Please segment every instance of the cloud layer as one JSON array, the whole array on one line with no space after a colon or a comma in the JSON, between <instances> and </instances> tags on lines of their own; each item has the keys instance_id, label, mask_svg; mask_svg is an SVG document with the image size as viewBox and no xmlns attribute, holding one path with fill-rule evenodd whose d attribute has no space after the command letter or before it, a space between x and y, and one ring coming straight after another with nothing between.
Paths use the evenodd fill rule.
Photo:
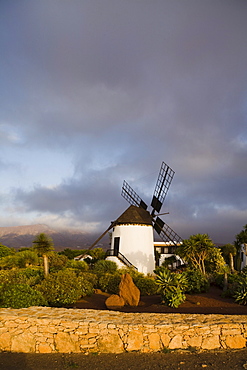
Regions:
<instances>
[{"instance_id":1,"label":"cloud layer","mask_svg":"<svg viewBox=\"0 0 247 370\"><path fill-rule=\"evenodd\" d=\"M163 209L171 213L164 220L184 238L195 233L207 233L217 242L232 242L235 236L247 222L247 118L247 48L246 44L247 24L247 3L241 0L207 1L189 0L121 1L110 0L34 1L10 2L3 0L0 6L0 42L1 46L0 91L0 170L2 181L0 217L2 226L17 224L42 222L56 226L67 226L101 233L128 205L120 196L122 182L125 178L146 202L151 198L161 163L163 159L176 173Z\"/></svg>"}]
</instances>

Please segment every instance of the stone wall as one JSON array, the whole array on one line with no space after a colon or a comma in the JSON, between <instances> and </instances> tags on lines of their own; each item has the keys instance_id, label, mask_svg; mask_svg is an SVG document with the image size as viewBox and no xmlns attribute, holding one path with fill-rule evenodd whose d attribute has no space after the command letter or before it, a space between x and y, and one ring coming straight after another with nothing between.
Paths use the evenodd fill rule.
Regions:
<instances>
[{"instance_id":1,"label":"stone wall","mask_svg":"<svg viewBox=\"0 0 247 370\"><path fill-rule=\"evenodd\" d=\"M0 309L0 351L47 353L59 352L64 353L78 352L87 353L91 352L116 353L135 351L146 352L153 352L160 351L165 348L174 349L184 349L193 347L204 350L232 348L242 348L246 346L247 328L247 316L203 315L191 314L163 314L141 313L124 313L113 311L84 310L42 307L33 307L22 309Z\"/></svg>"}]
</instances>

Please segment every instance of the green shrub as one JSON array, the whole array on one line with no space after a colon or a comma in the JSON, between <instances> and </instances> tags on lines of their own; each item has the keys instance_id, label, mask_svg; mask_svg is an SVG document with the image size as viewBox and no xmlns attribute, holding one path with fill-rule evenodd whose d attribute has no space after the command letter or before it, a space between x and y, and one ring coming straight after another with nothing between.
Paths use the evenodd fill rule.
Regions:
<instances>
[{"instance_id":1,"label":"green shrub","mask_svg":"<svg viewBox=\"0 0 247 370\"><path fill-rule=\"evenodd\" d=\"M21 281L20 276L20 274L18 270L0 270L0 283L1 285L4 284L26 283L26 279Z\"/></svg>"},{"instance_id":2,"label":"green shrub","mask_svg":"<svg viewBox=\"0 0 247 370\"><path fill-rule=\"evenodd\" d=\"M121 276L117 273L113 274L106 273L102 275L101 275L99 279L98 285L101 290L108 293L114 294L118 294L119 290L119 285L121 280Z\"/></svg>"},{"instance_id":3,"label":"green shrub","mask_svg":"<svg viewBox=\"0 0 247 370\"><path fill-rule=\"evenodd\" d=\"M33 306L46 306L47 302L40 292L35 290L28 285L24 284L6 284L2 286L0 293L0 306L2 307L21 308Z\"/></svg>"},{"instance_id":4,"label":"green shrub","mask_svg":"<svg viewBox=\"0 0 247 370\"><path fill-rule=\"evenodd\" d=\"M93 261L95 262L99 260L104 260L106 256L106 251L103 249L98 247L90 250L88 250L88 254L92 256L93 257Z\"/></svg>"},{"instance_id":5,"label":"green shrub","mask_svg":"<svg viewBox=\"0 0 247 370\"><path fill-rule=\"evenodd\" d=\"M93 271L98 274L109 273L113 274L114 273L117 271L117 267L118 268L116 263L112 261L108 260L98 260L95 264L93 270Z\"/></svg>"},{"instance_id":6,"label":"green shrub","mask_svg":"<svg viewBox=\"0 0 247 370\"><path fill-rule=\"evenodd\" d=\"M81 296L88 296L92 295L94 291L94 287L92 282L90 282L87 278L82 275L84 274L80 274L78 277L78 281L81 291Z\"/></svg>"},{"instance_id":7,"label":"green shrub","mask_svg":"<svg viewBox=\"0 0 247 370\"><path fill-rule=\"evenodd\" d=\"M159 273L167 270L167 267L163 266L157 266L153 272L157 275L159 275Z\"/></svg>"},{"instance_id":8,"label":"green shrub","mask_svg":"<svg viewBox=\"0 0 247 370\"><path fill-rule=\"evenodd\" d=\"M208 280L206 276L202 274L199 270L188 269L184 272L183 273L187 280L188 284L186 289L186 293L192 294L195 293L207 292L209 289L210 285Z\"/></svg>"},{"instance_id":9,"label":"green shrub","mask_svg":"<svg viewBox=\"0 0 247 370\"><path fill-rule=\"evenodd\" d=\"M38 268L32 268L30 267L25 269L11 270L0 270L0 284L26 284L32 286L33 286L39 283L43 280L43 273L42 269Z\"/></svg>"},{"instance_id":10,"label":"green shrub","mask_svg":"<svg viewBox=\"0 0 247 370\"><path fill-rule=\"evenodd\" d=\"M61 307L75 303L82 295L82 288L79 280L75 273L72 269L65 269L52 274L51 274L45 279L41 283L37 288L43 295L51 306Z\"/></svg>"},{"instance_id":11,"label":"green shrub","mask_svg":"<svg viewBox=\"0 0 247 370\"><path fill-rule=\"evenodd\" d=\"M20 270L19 271L19 277L23 278L26 282L26 284L31 285L29 286L34 286L40 283L44 278L44 272L42 268L38 267L30 267Z\"/></svg>"},{"instance_id":12,"label":"green shrub","mask_svg":"<svg viewBox=\"0 0 247 370\"><path fill-rule=\"evenodd\" d=\"M87 272L79 272L79 274L77 270L75 270L76 274L78 273L78 277L82 276L83 278L87 280L92 284L93 288L97 288L98 284L98 276L96 274L89 272L85 271Z\"/></svg>"},{"instance_id":13,"label":"green shrub","mask_svg":"<svg viewBox=\"0 0 247 370\"><path fill-rule=\"evenodd\" d=\"M3 269L10 269L14 268L19 267L19 261L17 253L16 254L4 256L5 257L0 258L0 267Z\"/></svg>"},{"instance_id":14,"label":"green shrub","mask_svg":"<svg viewBox=\"0 0 247 370\"><path fill-rule=\"evenodd\" d=\"M63 255L59 255L58 253L54 252L49 252L48 256L49 264L49 271L52 273L57 272L65 268L67 264L68 260L67 256Z\"/></svg>"},{"instance_id":15,"label":"green shrub","mask_svg":"<svg viewBox=\"0 0 247 370\"><path fill-rule=\"evenodd\" d=\"M39 257L38 257L37 253L31 250L22 250L15 255L17 260L18 266L18 267L23 268L28 267L34 265L38 265L39 261Z\"/></svg>"},{"instance_id":16,"label":"green shrub","mask_svg":"<svg viewBox=\"0 0 247 370\"><path fill-rule=\"evenodd\" d=\"M12 255L16 253L14 249L12 248L10 248L0 243L0 258L10 255Z\"/></svg>"},{"instance_id":17,"label":"green shrub","mask_svg":"<svg viewBox=\"0 0 247 370\"><path fill-rule=\"evenodd\" d=\"M224 274L215 273L214 275L213 273L213 284L220 288L223 288L224 282Z\"/></svg>"},{"instance_id":18,"label":"green shrub","mask_svg":"<svg viewBox=\"0 0 247 370\"><path fill-rule=\"evenodd\" d=\"M234 299L235 297L235 302L242 305L247 305L247 281L245 280L241 281L239 281L238 286L237 286L234 294L233 295Z\"/></svg>"},{"instance_id":19,"label":"green shrub","mask_svg":"<svg viewBox=\"0 0 247 370\"><path fill-rule=\"evenodd\" d=\"M118 269L118 273L121 275L123 275L127 273L131 276L133 280L135 280L142 277L144 277L146 276L142 273L138 272L135 268L131 267L128 267L124 268Z\"/></svg>"},{"instance_id":20,"label":"green shrub","mask_svg":"<svg viewBox=\"0 0 247 370\"><path fill-rule=\"evenodd\" d=\"M235 293L240 281L243 280L241 274L232 273L230 274L231 273L227 274L227 291L224 292L224 296L231 297L233 297ZM221 288L222 290L224 287L224 274L215 274L214 277L214 284Z\"/></svg>"},{"instance_id":21,"label":"green shrub","mask_svg":"<svg viewBox=\"0 0 247 370\"><path fill-rule=\"evenodd\" d=\"M140 291L140 294L144 296L148 295L152 295L157 294L159 287L155 280L155 279L148 277L138 277L140 278L136 278L133 280L135 284Z\"/></svg>"},{"instance_id":22,"label":"green shrub","mask_svg":"<svg viewBox=\"0 0 247 370\"><path fill-rule=\"evenodd\" d=\"M74 270L78 270L75 272L79 272L78 273L82 271L88 271L89 267L87 263L84 261L78 261L72 260L68 260L67 265L66 267L69 268L73 268Z\"/></svg>"}]
</instances>

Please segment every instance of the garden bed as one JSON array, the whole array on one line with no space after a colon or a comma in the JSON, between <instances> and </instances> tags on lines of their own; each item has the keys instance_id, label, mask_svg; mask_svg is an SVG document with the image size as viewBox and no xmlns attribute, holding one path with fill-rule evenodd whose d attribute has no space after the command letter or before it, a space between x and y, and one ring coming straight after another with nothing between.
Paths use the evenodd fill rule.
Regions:
<instances>
[{"instance_id":1,"label":"garden bed","mask_svg":"<svg viewBox=\"0 0 247 370\"><path fill-rule=\"evenodd\" d=\"M122 312L137 312L160 313L173 313L206 314L216 314L239 315L247 315L247 306L240 305L234 302L234 298L228 298L222 297L222 290L212 285L207 293L194 294L192 295L186 294L186 300L177 308L172 308L165 305L161 304L161 299L159 295L143 296L141 297L139 305L135 307L126 306L119 310ZM108 308L105 305L105 301L111 294L104 293L98 290L90 297L85 297L74 304L72 308L87 309L91 309L104 310Z\"/></svg>"}]
</instances>

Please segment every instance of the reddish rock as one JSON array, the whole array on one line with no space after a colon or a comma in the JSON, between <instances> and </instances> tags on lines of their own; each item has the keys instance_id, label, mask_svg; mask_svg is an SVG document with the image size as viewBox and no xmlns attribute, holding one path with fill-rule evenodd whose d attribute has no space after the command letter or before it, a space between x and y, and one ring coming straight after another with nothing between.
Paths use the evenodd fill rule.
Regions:
<instances>
[{"instance_id":1,"label":"reddish rock","mask_svg":"<svg viewBox=\"0 0 247 370\"><path fill-rule=\"evenodd\" d=\"M124 299L119 296L114 294L110 296L106 299L105 304L106 305L108 309L115 309L123 307L125 304L125 303Z\"/></svg>"},{"instance_id":2,"label":"reddish rock","mask_svg":"<svg viewBox=\"0 0 247 370\"><path fill-rule=\"evenodd\" d=\"M136 306L138 306L140 298L140 291L136 286L133 281L131 277L127 272L126 274L122 275L121 280L119 287L119 296L124 299L125 305Z\"/></svg>"}]
</instances>

